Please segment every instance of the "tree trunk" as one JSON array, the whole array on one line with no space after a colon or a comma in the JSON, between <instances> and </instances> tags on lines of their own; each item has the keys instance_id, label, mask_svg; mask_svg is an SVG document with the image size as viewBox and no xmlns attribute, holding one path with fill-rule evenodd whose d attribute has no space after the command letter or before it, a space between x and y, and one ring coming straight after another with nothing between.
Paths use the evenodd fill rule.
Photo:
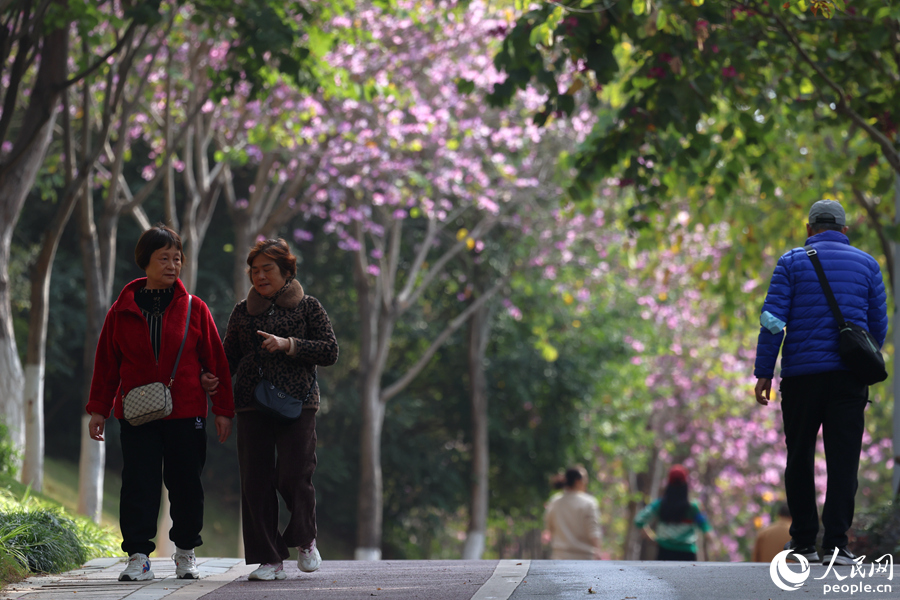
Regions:
<instances>
[{"instance_id":1,"label":"tree trunk","mask_svg":"<svg viewBox=\"0 0 900 600\"><path fill-rule=\"evenodd\" d=\"M384 407L379 398L380 386L380 378L371 375L363 379L361 394L362 404L362 428L360 436L360 478L358 496L357 526L358 528L355 560L381 560L382 523L383 515L383 487L381 465L380 444L385 412Z\"/></svg>"},{"instance_id":2,"label":"tree trunk","mask_svg":"<svg viewBox=\"0 0 900 600\"><path fill-rule=\"evenodd\" d=\"M92 199L90 193L90 184L86 184L80 202L81 248L84 265L86 290L87 314L84 352L83 357L83 372L87 375L83 392L84 404L89 398L91 379L89 374L93 373L95 353L108 304L103 297L104 285L102 279L99 251L96 229L94 225ZM105 443L99 443L90 439L88 429L89 415L84 415L82 421L81 440L81 452L79 468L79 512L88 516L96 522L100 521L102 510L103 486L105 463Z\"/></svg>"},{"instance_id":3,"label":"tree trunk","mask_svg":"<svg viewBox=\"0 0 900 600\"><path fill-rule=\"evenodd\" d=\"M21 481L30 485L36 492L42 492L44 453L44 424L43 417L47 327L49 307L49 292L53 263L61 236L71 216L78 197L77 191L63 200L49 228L44 235L40 254L31 274L31 302L29 318L29 332L25 373L26 446Z\"/></svg>"},{"instance_id":4,"label":"tree trunk","mask_svg":"<svg viewBox=\"0 0 900 600\"><path fill-rule=\"evenodd\" d=\"M84 269L86 298L86 326L83 359L83 372L86 378L82 396L86 405L89 397L95 354L106 312L109 306L100 253L97 230L95 225L91 176L89 172L85 176L79 204L80 244ZM103 487L105 463L105 444L90 439L88 427L90 415L85 414L82 419L81 436L81 450L79 468L79 496L78 511L99 523L102 513ZM82 156L90 156L90 122L88 111L90 105L86 83L83 100ZM115 263L112 257L106 257L107 264Z\"/></svg>"},{"instance_id":5,"label":"tree trunk","mask_svg":"<svg viewBox=\"0 0 900 600\"><path fill-rule=\"evenodd\" d=\"M233 270L234 300L237 303L246 297L251 285L246 272L247 267L246 260L249 251L253 244L253 240L254 232L249 225L245 223L241 223L240 217L234 218L235 230L235 241Z\"/></svg>"},{"instance_id":6,"label":"tree trunk","mask_svg":"<svg viewBox=\"0 0 900 600\"><path fill-rule=\"evenodd\" d=\"M23 406L23 374L13 330L8 270L12 234L27 196L31 189L50 143L66 76L66 65L68 54L68 34L65 28L49 33L44 39L38 71L27 109L21 120L22 125L10 154L13 162L0 165L0 417L8 427L13 444L18 448L23 448L25 440L25 422Z\"/></svg>"},{"instance_id":7,"label":"tree trunk","mask_svg":"<svg viewBox=\"0 0 900 600\"><path fill-rule=\"evenodd\" d=\"M487 304L484 304L470 316L469 324L468 347L468 368L469 372L472 428L472 473L469 523L466 541L462 556L463 560L481 560L485 548L485 544L489 503L489 445L487 388L485 371L486 351L490 330L490 312Z\"/></svg>"}]
</instances>

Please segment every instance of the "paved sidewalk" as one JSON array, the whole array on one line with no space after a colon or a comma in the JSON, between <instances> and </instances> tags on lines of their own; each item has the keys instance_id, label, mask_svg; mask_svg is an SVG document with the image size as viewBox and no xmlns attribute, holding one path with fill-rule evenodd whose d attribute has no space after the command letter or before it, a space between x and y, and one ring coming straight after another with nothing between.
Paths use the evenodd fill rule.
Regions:
<instances>
[{"instance_id":1,"label":"paved sidewalk","mask_svg":"<svg viewBox=\"0 0 900 600\"><path fill-rule=\"evenodd\" d=\"M694 563L688 562L487 560L483 561L384 561L378 562L326 561L316 573L301 573L294 562L285 562L286 580L250 583L246 577L256 565L248 566L236 558L198 558L201 580L175 580L173 562L168 559L151 559L156 580L144 582L117 582L117 576L124 566L124 559L95 559L82 568L60 575L35 577L1 590L0 600L160 600L286 600L300 598L307 600L564 600L575 598L594 600L826 600L897 600L900 596L900 580L893 586L893 571L859 573L848 566L831 569L815 564L801 574L797 565L790 568L794 575L803 574L798 589L780 589L773 581L769 563Z\"/></svg>"},{"instance_id":2,"label":"paved sidewalk","mask_svg":"<svg viewBox=\"0 0 900 600\"><path fill-rule=\"evenodd\" d=\"M30 577L22 582L5 587L0 594L0 600L71 600L75 599L90 600L158 600L164 598L171 600L196 600L242 576L246 578L255 566L247 566L242 559L230 558L197 558L198 566L201 576L199 580L176 580L174 560L158 558L151 559L155 580L138 582L118 582L118 575L124 569L126 557L118 558L103 558L92 560L81 568L61 574Z\"/></svg>"}]
</instances>

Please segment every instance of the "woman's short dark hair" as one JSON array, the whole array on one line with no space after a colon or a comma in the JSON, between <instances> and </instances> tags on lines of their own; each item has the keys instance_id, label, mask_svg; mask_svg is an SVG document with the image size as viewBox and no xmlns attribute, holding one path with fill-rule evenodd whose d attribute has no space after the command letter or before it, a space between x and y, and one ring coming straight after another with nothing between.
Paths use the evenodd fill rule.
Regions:
<instances>
[{"instance_id":1,"label":"woman's short dark hair","mask_svg":"<svg viewBox=\"0 0 900 600\"><path fill-rule=\"evenodd\" d=\"M182 263L184 260L184 255L181 238L175 231L160 223L144 232L139 239L135 248L135 261L137 265L141 270L145 270L149 264L153 253L160 248L168 248L173 246L181 253Z\"/></svg>"},{"instance_id":2,"label":"woman's short dark hair","mask_svg":"<svg viewBox=\"0 0 900 600\"><path fill-rule=\"evenodd\" d=\"M286 241L281 238L276 239L267 239L258 241L251 249L246 262L250 268L254 260L261 254L265 255L272 259L279 268L283 277L290 278L296 276L296 266L297 258L290 250ZM247 273L252 277L249 267Z\"/></svg>"},{"instance_id":3,"label":"woman's short dark hair","mask_svg":"<svg viewBox=\"0 0 900 600\"><path fill-rule=\"evenodd\" d=\"M577 465L568 468L565 472L565 485L570 488L574 486L576 482L586 479L586 471L583 466Z\"/></svg>"}]
</instances>

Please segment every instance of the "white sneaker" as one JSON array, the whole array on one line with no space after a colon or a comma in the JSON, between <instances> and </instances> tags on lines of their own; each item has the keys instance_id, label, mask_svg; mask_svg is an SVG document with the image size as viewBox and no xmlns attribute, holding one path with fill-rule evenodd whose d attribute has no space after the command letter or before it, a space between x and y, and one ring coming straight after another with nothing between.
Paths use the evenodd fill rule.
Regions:
<instances>
[{"instance_id":1,"label":"white sneaker","mask_svg":"<svg viewBox=\"0 0 900 600\"><path fill-rule=\"evenodd\" d=\"M319 569L321 565L322 559L316 545L315 539L313 541L308 549L298 548L299 555L297 564L299 569L304 572L313 572Z\"/></svg>"},{"instance_id":2,"label":"white sneaker","mask_svg":"<svg viewBox=\"0 0 900 600\"><path fill-rule=\"evenodd\" d=\"M286 575L283 570L283 563L280 562L276 564L262 564L249 575L248 579L253 580L268 581L285 579Z\"/></svg>"},{"instance_id":3,"label":"white sneaker","mask_svg":"<svg viewBox=\"0 0 900 600\"><path fill-rule=\"evenodd\" d=\"M172 556L176 566L176 578L181 579L199 579L200 575L197 567L195 554L193 549L186 550L176 547L176 551Z\"/></svg>"},{"instance_id":4,"label":"white sneaker","mask_svg":"<svg viewBox=\"0 0 900 600\"><path fill-rule=\"evenodd\" d=\"M136 553L129 557L126 567L118 577L118 581L142 581L154 579L154 574L151 569L151 564L148 556L144 554Z\"/></svg>"}]
</instances>

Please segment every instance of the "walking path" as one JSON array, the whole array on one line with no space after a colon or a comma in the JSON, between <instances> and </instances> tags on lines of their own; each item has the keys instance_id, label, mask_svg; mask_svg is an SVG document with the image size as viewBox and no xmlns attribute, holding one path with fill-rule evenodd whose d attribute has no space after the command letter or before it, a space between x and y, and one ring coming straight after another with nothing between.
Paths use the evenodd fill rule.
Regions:
<instances>
[{"instance_id":1,"label":"walking path","mask_svg":"<svg viewBox=\"0 0 900 600\"><path fill-rule=\"evenodd\" d=\"M848 566L830 570L820 565L812 566L798 589L781 589L774 584L768 563L706 563L672 562L483 560L479 561L385 561L377 562L325 561L317 573L301 573L293 562L285 562L286 580L267 582L248 581L247 576L256 565L247 566L240 558L198 558L200 580L177 580L174 576L174 562L169 559L151 559L156 580L141 582L117 582L118 573L124 568L124 559L95 559L83 567L63 574L33 577L0 590L0 600L199 600L286 600L296 598L307 600L415 600L568 600L574 598L613 600L796 600L895 600L900 597L900 580L893 586L893 571L870 573L867 564L864 575ZM799 566L790 568L796 574Z\"/></svg>"}]
</instances>

